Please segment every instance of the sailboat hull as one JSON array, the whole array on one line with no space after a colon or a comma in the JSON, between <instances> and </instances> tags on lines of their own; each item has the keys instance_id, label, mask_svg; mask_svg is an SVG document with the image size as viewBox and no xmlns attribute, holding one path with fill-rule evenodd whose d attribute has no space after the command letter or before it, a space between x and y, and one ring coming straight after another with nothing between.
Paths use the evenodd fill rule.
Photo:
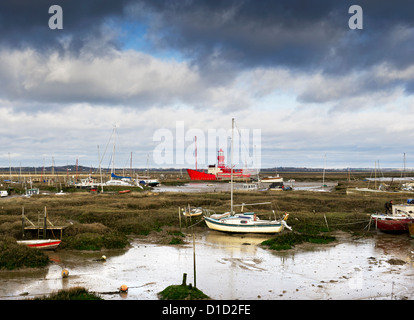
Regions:
<instances>
[{"instance_id":1,"label":"sailboat hull","mask_svg":"<svg viewBox=\"0 0 414 320\"><path fill-rule=\"evenodd\" d=\"M248 221L244 223L239 220L234 221L234 223L226 219L220 220L213 219L209 217L204 217L205 222L210 229L223 232L236 233L278 233L282 231L284 227L282 223L277 222L265 223L261 223L259 222L255 223Z\"/></svg>"}]
</instances>

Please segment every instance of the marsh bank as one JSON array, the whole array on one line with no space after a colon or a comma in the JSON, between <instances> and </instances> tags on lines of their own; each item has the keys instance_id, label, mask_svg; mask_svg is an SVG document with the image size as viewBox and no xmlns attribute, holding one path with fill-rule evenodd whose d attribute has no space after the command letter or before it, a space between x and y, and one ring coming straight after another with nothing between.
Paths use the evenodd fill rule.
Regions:
<instances>
[{"instance_id":1,"label":"marsh bank","mask_svg":"<svg viewBox=\"0 0 414 320\"><path fill-rule=\"evenodd\" d=\"M409 237L378 234L373 230L366 232L370 213L383 210L384 203L390 199L389 195L374 194L370 195L361 194L347 195L339 184L332 192L313 192L305 191L283 192L235 192L235 201L241 203L271 201L278 214L289 213L289 225L299 232L316 232L331 233L341 230L352 236L344 237L334 245L319 246L316 250L307 250L305 245L292 251L274 252L257 245L269 237L249 238L212 232L201 223L197 225L196 242L198 274L197 286L214 299L367 299L386 298L411 299L412 287L407 288L407 274L412 273L412 242ZM50 220L57 224L67 224L62 243L70 244L75 238L93 235L92 240L102 236L117 234L130 238L130 249L108 249L104 246L96 247L97 251L69 250L70 246L63 246L51 254L52 264L45 268L31 271L26 275L18 271L1 271L0 276L8 291L1 293L2 299L22 299L21 293L33 294L67 286L81 285L98 292L104 290L96 283L109 285L104 291L111 292L125 282L131 288L126 299L155 299L157 293L169 285L180 283L183 272L192 273L192 245L188 238L185 245L168 245L179 229L178 208L187 205L208 207L219 212L228 210L229 194L224 190L214 192L133 192L126 194L111 193L101 194L75 193L62 196L40 195L29 198L14 197L1 201L0 232L16 238L21 237L21 207L34 222L47 206ZM70 277L64 281L60 276L62 266L70 268ZM363 290L371 280L373 274L376 280L372 282L377 292ZM101 256L104 251L109 259L104 263L93 261ZM345 289L354 286L355 290L345 296L337 295ZM404 261L404 265L398 266L387 263L391 259ZM393 199L403 202L406 198L405 194L396 194ZM258 214L268 215L268 208L258 207ZM125 298L118 295L104 295L105 299ZM350 269L341 276L333 271ZM401 244L396 245L395 241L403 243L404 251L400 258ZM189 232L183 220L182 227L183 234ZM401 274L401 281L387 274ZM246 286L254 289L244 293ZM326 261L330 261L328 271ZM11 289L6 284L15 285ZM301 282L309 284L302 287Z\"/></svg>"},{"instance_id":2,"label":"marsh bank","mask_svg":"<svg viewBox=\"0 0 414 320\"><path fill-rule=\"evenodd\" d=\"M413 259L413 244L409 237L380 234L367 238L354 237L348 233L336 232L337 241L328 245L299 245L294 249L283 251L274 251L263 248L260 243L266 238L260 235L229 235L207 230L196 232L196 277L197 287L213 299L269 300L288 299L413 299L414 287L412 277L414 272ZM184 272L188 274L187 283L194 283L192 235L188 234L188 244L175 246L159 244L155 242L150 242L148 237L135 238L131 243L131 248L127 250L85 251L62 250L48 253L53 263L48 267L40 270L4 271L0 272L0 299L24 299L49 294L60 289L81 286L99 294L106 300L130 299L149 300L158 299L157 294L171 284L180 284ZM129 288L128 293L117 293L117 289L124 284ZM69 270L69 277L62 278L61 273L63 268ZM102 254L106 255L106 261L99 260Z\"/></svg>"}]
</instances>

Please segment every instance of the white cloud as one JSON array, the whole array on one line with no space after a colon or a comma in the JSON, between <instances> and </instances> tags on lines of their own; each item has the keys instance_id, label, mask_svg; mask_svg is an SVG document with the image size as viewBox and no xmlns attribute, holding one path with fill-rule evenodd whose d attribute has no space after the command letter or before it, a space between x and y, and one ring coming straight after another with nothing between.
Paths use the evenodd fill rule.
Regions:
<instances>
[{"instance_id":1,"label":"white cloud","mask_svg":"<svg viewBox=\"0 0 414 320\"><path fill-rule=\"evenodd\" d=\"M2 89L2 95L19 100L34 100L46 103L59 101L72 102L89 102L98 101L102 102L135 103L143 100L152 103L162 103L181 99L185 101L191 99L194 90L200 86L200 80L196 70L193 70L186 62L165 61L157 59L145 54L131 50L123 52L114 50L104 55L94 56L84 53L77 56L55 52L47 54L40 54L31 48L23 51L13 50L1 50L0 66Z\"/></svg>"},{"instance_id":2,"label":"white cloud","mask_svg":"<svg viewBox=\"0 0 414 320\"><path fill-rule=\"evenodd\" d=\"M368 153L376 147L380 156L399 162L399 156L412 142L413 100L404 89L404 82L414 80L413 66L401 71L385 64L340 76L316 71L312 73L294 71L284 68L256 68L239 73L225 83L215 85L211 81L212 75L204 75L185 62L158 59L146 54L131 50L122 52L114 49L103 55L91 55L86 50L77 56L55 52L41 53L31 49L20 51L2 49L0 53L0 141L4 154L11 152L14 161L40 161L44 158L55 158L56 164L73 163L78 156L86 165L97 164L97 144L102 155L114 124L118 126L117 152L120 167L132 152L137 153L134 164L145 166L147 154L154 150L153 134L156 129L165 128L173 131L177 121L185 121L186 130L230 129L231 117L235 118L240 128L261 129L262 135L262 166L293 165L303 166L318 163L324 153L336 153L342 163L352 163L369 158ZM8 158L3 156L3 165L8 166Z\"/></svg>"}]
</instances>

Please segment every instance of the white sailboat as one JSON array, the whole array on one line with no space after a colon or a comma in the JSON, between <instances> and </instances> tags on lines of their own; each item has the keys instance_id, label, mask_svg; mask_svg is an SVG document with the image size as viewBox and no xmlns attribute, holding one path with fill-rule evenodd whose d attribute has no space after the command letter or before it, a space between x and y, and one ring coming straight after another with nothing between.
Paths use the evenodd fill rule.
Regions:
<instances>
[{"instance_id":1,"label":"white sailboat","mask_svg":"<svg viewBox=\"0 0 414 320\"><path fill-rule=\"evenodd\" d=\"M204 219L207 225L210 229L224 232L237 233L277 233L282 231L285 227L291 230L291 229L286 222L288 215L281 219L267 220L262 220L253 212L243 212L244 205L245 206L264 204L271 204L269 203L248 204L236 205L233 204L233 143L234 117L232 121L231 157L231 210L222 214L205 215ZM241 213L234 213L234 206L241 206Z\"/></svg>"}]
</instances>

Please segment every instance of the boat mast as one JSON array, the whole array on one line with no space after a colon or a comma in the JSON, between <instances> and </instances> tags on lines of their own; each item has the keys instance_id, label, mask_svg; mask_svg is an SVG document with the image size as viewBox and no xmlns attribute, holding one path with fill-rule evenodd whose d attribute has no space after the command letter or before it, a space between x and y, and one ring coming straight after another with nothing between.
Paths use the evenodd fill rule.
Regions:
<instances>
[{"instance_id":1,"label":"boat mast","mask_svg":"<svg viewBox=\"0 0 414 320\"><path fill-rule=\"evenodd\" d=\"M325 175L326 161L326 154L325 154L324 158L324 162L323 177L323 184L322 186L324 191L325 185Z\"/></svg>"},{"instance_id":2,"label":"boat mast","mask_svg":"<svg viewBox=\"0 0 414 320\"><path fill-rule=\"evenodd\" d=\"M195 136L195 170L197 170L197 136Z\"/></svg>"},{"instance_id":3,"label":"boat mast","mask_svg":"<svg viewBox=\"0 0 414 320\"><path fill-rule=\"evenodd\" d=\"M234 124L234 118L232 118L232 129L231 146L231 214L233 214L233 146Z\"/></svg>"}]
</instances>

